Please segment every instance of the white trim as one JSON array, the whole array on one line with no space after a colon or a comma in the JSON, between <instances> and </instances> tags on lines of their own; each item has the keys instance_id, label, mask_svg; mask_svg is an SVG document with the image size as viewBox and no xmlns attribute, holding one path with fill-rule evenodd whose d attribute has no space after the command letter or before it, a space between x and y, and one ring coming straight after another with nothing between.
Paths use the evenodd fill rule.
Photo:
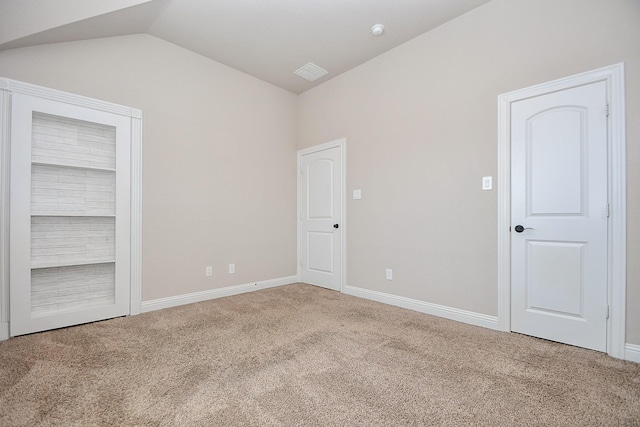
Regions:
<instances>
[{"instance_id":1,"label":"white trim","mask_svg":"<svg viewBox=\"0 0 640 427\"><path fill-rule=\"evenodd\" d=\"M347 166L346 149L346 137L336 140L299 150L297 153L297 210L296 214L297 222L297 280L300 280L301 253L300 240L301 236L300 232L301 226L301 191L300 184L301 162L302 156L326 150L340 146L341 161L342 201L341 218L341 265L340 292L345 292L347 276L346 272L347 228L346 201L347 201L346 180L347 176L346 171Z\"/></svg>"},{"instance_id":2,"label":"white trim","mask_svg":"<svg viewBox=\"0 0 640 427\"><path fill-rule=\"evenodd\" d=\"M9 330L8 326L9 318L9 205L10 183L10 94L4 86L4 80L0 79L0 194L0 340L6 340L9 336Z\"/></svg>"},{"instance_id":3,"label":"white trim","mask_svg":"<svg viewBox=\"0 0 640 427\"><path fill-rule=\"evenodd\" d=\"M640 345L630 344L626 344L625 348L625 352L624 359L630 361L638 363L640 363Z\"/></svg>"},{"instance_id":4,"label":"white trim","mask_svg":"<svg viewBox=\"0 0 640 427\"><path fill-rule=\"evenodd\" d=\"M193 303L235 295L275 287L291 284L297 282L297 276L285 277L261 281L238 285L181 295L163 298L147 301L143 301L140 308L142 313Z\"/></svg>"},{"instance_id":5,"label":"white trim","mask_svg":"<svg viewBox=\"0 0 640 427\"><path fill-rule=\"evenodd\" d=\"M510 140L510 103L502 94L498 99L498 221L498 234L497 238L498 244L498 264L497 268L498 278L498 328L502 331L511 331L510 322L511 291L510 284L511 269L510 267L511 247L509 227L510 227L511 185L510 162L511 157Z\"/></svg>"},{"instance_id":6,"label":"white trim","mask_svg":"<svg viewBox=\"0 0 640 427\"><path fill-rule=\"evenodd\" d=\"M142 110L132 110L131 129L131 171L130 178L131 200L130 237L131 241L130 282L130 315L135 315L140 314L142 286L142 177Z\"/></svg>"},{"instance_id":7,"label":"white trim","mask_svg":"<svg viewBox=\"0 0 640 427\"><path fill-rule=\"evenodd\" d=\"M395 295L347 285L343 293L350 295L375 301L440 317L473 325L496 330L498 328L497 317L469 311L422 301Z\"/></svg>"},{"instance_id":8,"label":"white trim","mask_svg":"<svg viewBox=\"0 0 640 427\"><path fill-rule=\"evenodd\" d=\"M36 97L70 104L134 118L139 118L140 110L108 102L44 87L0 77L0 90L4 90L15 93L19 93Z\"/></svg>"},{"instance_id":9,"label":"white trim","mask_svg":"<svg viewBox=\"0 0 640 427\"><path fill-rule=\"evenodd\" d=\"M626 330L626 235L626 124L624 72L624 63L606 68L607 76L609 100L609 142L609 202L611 207L609 237L609 295L610 313L608 329L607 350L608 354L614 357L623 358L625 354Z\"/></svg>"},{"instance_id":10,"label":"white trim","mask_svg":"<svg viewBox=\"0 0 640 427\"><path fill-rule=\"evenodd\" d=\"M610 316L608 321L607 344L607 354L617 358L625 358L626 286L626 165L624 63L614 65L504 94L498 97L498 300L498 325L500 330L510 331L510 258L511 254L509 229L510 225L511 187L510 154L510 103L543 94L600 81L607 82L609 109L609 141L608 154L610 219L609 226L609 294Z\"/></svg>"}]
</instances>

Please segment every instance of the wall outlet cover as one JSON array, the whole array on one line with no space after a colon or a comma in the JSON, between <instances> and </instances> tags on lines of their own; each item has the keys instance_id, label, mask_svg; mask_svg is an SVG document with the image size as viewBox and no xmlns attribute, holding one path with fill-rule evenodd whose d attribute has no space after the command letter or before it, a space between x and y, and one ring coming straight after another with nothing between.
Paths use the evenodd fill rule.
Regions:
<instances>
[{"instance_id":1,"label":"wall outlet cover","mask_svg":"<svg viewBox=\"0 0 640 427\"><path fill-rule=\"evenodd\" d=\"M482 190L491 190L492 188L492 176L482 177Z\"/></svg>"}]
</instances>

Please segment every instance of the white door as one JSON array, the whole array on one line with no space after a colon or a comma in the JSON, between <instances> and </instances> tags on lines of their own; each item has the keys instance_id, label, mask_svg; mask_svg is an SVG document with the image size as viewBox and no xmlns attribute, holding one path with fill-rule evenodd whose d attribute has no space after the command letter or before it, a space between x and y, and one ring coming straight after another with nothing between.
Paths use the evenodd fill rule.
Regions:
<instances>
[{"instance_id":1,"label":"white door","mask_svg":"<svg viewBox=\"0 0 640 427\"><path fill-rule=\"evenodd\" d=\"M12 336L89 322L128 314L130 297L130 157L131 123L129 117L22 94L13 94L11 112L10 265L10 332Z\"/></svg>"},{"instance_id":2,"label":"white door","mask_svg":"<svg viewBox=\"0 0 640 427\"><path fill-rule=\"evenodd\" d=\"M342 217L342 197L343 185L342 180L343 168L342 147L338 145L317 151L307 152L300 155L300 194L299 198L300 208L300 281L336 290L341 290L343 224Z\"/></svg>"},{"instance_id":3,"label":"white door","mask_svg":"<svg viewBox=\"0 0 640 427\"><path fill-rule=\"evenodd\" d=\"M607 309L607 225L607 90L605 82L597 82L512 103L511 116L512 170L511 245L512 249L511 308L511 327L513 331L600 351L606 351Z\"/></svg>"}]
</instances>

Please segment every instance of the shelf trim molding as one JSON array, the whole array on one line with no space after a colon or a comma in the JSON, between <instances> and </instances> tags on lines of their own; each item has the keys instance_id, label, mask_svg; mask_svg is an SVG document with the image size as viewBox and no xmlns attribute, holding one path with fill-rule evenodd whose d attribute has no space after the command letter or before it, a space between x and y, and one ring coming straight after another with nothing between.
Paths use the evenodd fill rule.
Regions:
<instances>
[{"instance_id":1,"label":"shelf trim molding","mask_svg":"<svg viewBox=\"0 0 640 427\"><path fill-rule=\"evenodd\" d=\"M109 102L57 90L14 80L0 77L0 90L10 93L19 93L45 99L62 102L92 109L111 113L142 120L142 111L137 109Z\"/></svg>"}]
</instances>

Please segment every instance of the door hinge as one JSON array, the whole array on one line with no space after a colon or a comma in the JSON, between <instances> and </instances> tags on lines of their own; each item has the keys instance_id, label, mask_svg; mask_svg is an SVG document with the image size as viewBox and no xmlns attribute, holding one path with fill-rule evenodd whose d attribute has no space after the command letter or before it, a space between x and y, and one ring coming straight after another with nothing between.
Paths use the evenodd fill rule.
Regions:
<instances>
[{"instance_id":1,"label":"door hinge","mask_svg":"<svg viewBox=\"0 0 640 427\"><path fill-rule=\"evenodd\" d=\"M610 113L610 108L609 104L606 104L605 109L605 115L608 117Z\"/></svg>"},{"instance_id":2,"label":"door hinge","mask_svg":"<svg viewBox=\"0 0 640 427\"><path fill-rule=\"evenodd\" d=\"M608 319L610 315L610 308L608 304L606 305L605 314L605 318Z\"/></svg>"},{"instance_id":3,"label":"door hinge","mask_svg":"<svg viewBox=\"0 0 640 427\"><path fill-rule=\"evenodd\" d=\"M606 209L606 217L609 218L610 216L610 206L611 205L607 204Z\"/></svg>"}]
</instances>

